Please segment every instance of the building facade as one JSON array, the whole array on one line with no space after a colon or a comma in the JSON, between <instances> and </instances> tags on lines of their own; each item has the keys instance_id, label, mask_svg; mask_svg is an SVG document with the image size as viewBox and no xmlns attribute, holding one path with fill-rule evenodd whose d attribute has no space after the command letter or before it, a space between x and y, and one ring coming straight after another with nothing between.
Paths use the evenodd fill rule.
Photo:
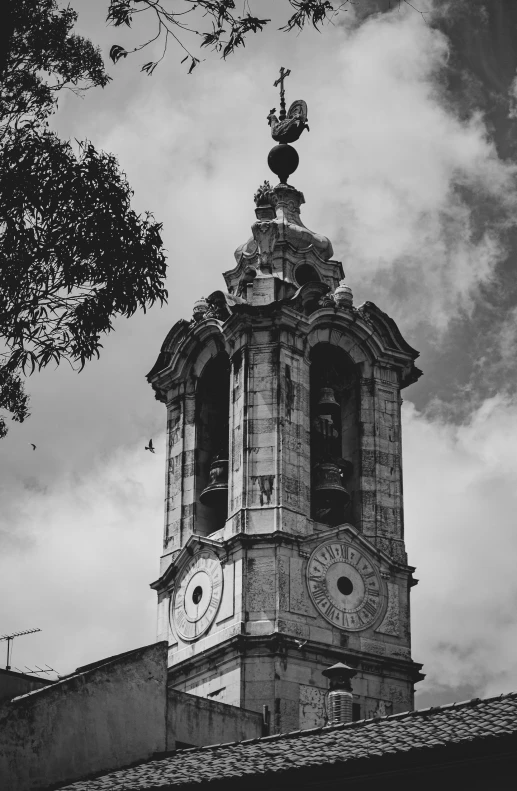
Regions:
<instances>
[{"instance_id":1,"label":"building facade","mask_svg":"<svg viewBox=\"0 0 517 791\"><path fill-rule=\"evenodd\" d=\"M147 379L167 409L167 451L164 542L159 578L153 585L158 595L158 639L169 643L169 681L171 688L263 713L273 734L324 725L327 683L321 671L340 660L358 670L354 680L354 719L412 710L414 685L423 675L411 656L410 597L414 568L408 564L404 540L401 444L401 390L421 375L414 362L419 354L404 341L394 321L369 301L356 308L329 239L304 227L300 214L304 194L284 182L273 188L266 182L257 192L252 237L235 251L236 267L224 273L226 288L196 302L192 321L179 321L171 330Z\"/></svg>"}]
</instances>

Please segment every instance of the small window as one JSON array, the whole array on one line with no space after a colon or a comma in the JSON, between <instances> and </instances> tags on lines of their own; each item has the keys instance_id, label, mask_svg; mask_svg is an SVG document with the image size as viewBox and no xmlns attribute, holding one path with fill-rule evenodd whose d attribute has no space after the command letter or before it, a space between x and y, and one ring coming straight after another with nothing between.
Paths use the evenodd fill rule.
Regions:
<instances>
[{"instance_id":1,"label":"small window","mask_svg":"<svg viewBox=\"0 0 517 791\"><path fill-rule=\"evenodd\" d=\"M361 708L360 703L353 703L352 706L352 721L359 721L361 718Z\"/></svg>"}]
</instances>

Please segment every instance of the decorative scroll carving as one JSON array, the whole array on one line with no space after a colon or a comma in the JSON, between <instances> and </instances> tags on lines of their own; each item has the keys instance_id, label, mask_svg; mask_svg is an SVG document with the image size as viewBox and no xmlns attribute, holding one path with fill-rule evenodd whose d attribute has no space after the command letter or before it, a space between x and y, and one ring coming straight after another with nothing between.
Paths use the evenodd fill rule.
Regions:
<instances>
[{"instance_id":1,"label":"decorative scroll carving","mask_svg":"<svg viewBox=\"0 0 517 791\"><path fill-rule=\"evenodd\" d=\"M381 624L376 630L377 632L395 636L399 636L400 628L400 613L399 592L399 588L397 584L387 582L388 594L388 604L385 616Z\"/></svg>"}]
</instances>

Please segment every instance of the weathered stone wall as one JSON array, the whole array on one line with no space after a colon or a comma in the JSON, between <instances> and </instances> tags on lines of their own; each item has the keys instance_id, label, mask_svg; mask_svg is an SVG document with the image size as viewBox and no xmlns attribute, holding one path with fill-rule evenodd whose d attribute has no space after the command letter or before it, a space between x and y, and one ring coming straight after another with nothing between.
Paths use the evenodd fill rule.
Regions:
<instances>
[{"instance_id":1,"label":"weathered stone wall","mask_svg":"<svg viewBox=\"0 0 517 791\"><path fill-rule=\"evenodd\" d=\"M296 334L285 332L282 345L279 364L280 402L279 431L280 475L280 498L283 506L281 530L306 536L308 526L307 521L310 517L310 420L309 397L309 366L304 354L304 345Z\"/></svg>"},{"instance_id":2,"label":"weathered stone wall","mask_svg":"<svg viewBox=\"0 0 517 791\"><path fill-rule=\"evenodd\" d=\"M271 305L265 294L248 310L242 305L219 327L231 361L230 389L229 514L225 527L209 534L224 569L224 590L220 610L205 633L193 643L177 638L167 619L174 577L168 577L171 590L160 592L162 635L168 634L171 681L177 689L257 711L268 704L276 731L321 724L321 702L327 686L320 677L322 668L348 656L358 668L356 696L363 717L372 712L408 710L412 706L414 681L419 669L410 659L409 580L403 532L400 414L400 385L412 363L412 350L396 337L387 317L373 308L354 310L300 303ZM310 385L311 353L318 354L318 344L329 344L346 354L340 384L342 457L352 461L352 474L345 484L354 497L342 521L351 522L348 540L368 542L363 551L371 556L382 579L382 605L373 622L360 631L341 629L327 621L311 602L305 578L307 560L313 548L333 529L310 518L311 484L310 387L320 388L325 371ZM183 483L179 551L195 551L193 544L182 550L192 531L204 532L201 523L196 527L197 494L192 495L187 466ZM207 342L189 346L196 375L219 347L207 334ZM290 644L288 661L282 658L273 643L285 639ZM177 453L195 450L195 431ZM254 655L251 647L262 641L272 645ZM267 277L252 283L253 295L259 286L266 288ZM168 555L179 568L183 556ZM193 509L193 522L187 524L187 508ZM191 379L183 377L186 390L191 387ZM233 609L227 598L232 589Z\"/></svg>"},{"instance_id":3,"label":"weathered stone wall","mask_svg":"<svg viewBox=\"0 0 517 791\"><path fill-rule=\"evenodd\" d=\"M230 499L229 524L224 536L235 532L268 533L280 530L306 535L310 491L308 383L308 363L304 356L304 339L292 331L293 316L285 315L285 326L272 328L269 318L257 321L251 330L245 322L241 328L234 326L231 341L236 351L233 356L232 399L230 410L230 474L229 479Z\"/></svg>"},{"instance_id":4,"label":"weathered stone wall","mask_svg":"<svg viewBox=\"0 0 517 791\"><path fill-rule=\"evenodd\" d=\"M397 371L379 368L375 377L361 379L360 386L361 470L360 489L360 507L358 515L358 525L366 536L372 539L375 545L386 552L399 563L407 563L403 537L402 482L400 396Z\"/></svg>"},{"instance_id":5,"label":"weathered stone wall","mask_svg":"<svg viewBox=\"0 0 517 791\"><path fill-rule=\"evenodd\" d=\"M167 460L166 479L164 551L173 551L178 549L180 545L181 526L182 478L184 468L183 450L185 435L185 400L184 395L177 395L168 406L167 413Z\"/></svg>"},{"instance_id":6,"label":"weathered stone wall","mask_svg":"<svg viewBox=\"0 0 517 791\"><path fill-rule=\"evenodd\" d=\"M307 592L306 567L312 549L331 536L353 542L359 540L353 527L330 528L319 526L323 531L303 540L288 534L284 537L263 535L260 539L234 539L228 558L223 567L225 575L236 564L233 589L227 584L226 593L229 602L230 589L237 607L233 614L229 604L219 613L208 633L197 641L188 645L180 641L170 650L171 682L176 689L259 712L267 704L272 714L272 724L277 732L310 726L324 717L318 704L327 689L321 670L338 660L352 662L359 672L354 682L355 702L359 704L362 718L375 710L405 711L412 707L415 672L410 653L408 599L408 573L402 569L395 570L386 559L376 559L382 578L382 606L374 622L363 630L346 632L329 623L314 606Z\"/></svg>"},{"instance_id":7,"label":"weathered stone wall","mask_svg":"<svg viewBox=\"0 0 517 791\"><path fill-rule=\"evenodd\" d=\"M167 722L169 741L194 746L210 745L255 738L263 735L261 714L219 702L211 698L207 699L196 695L188 694L169 688Z\"/></svg>"},{"instance_id":8,"label":"weathered stone wall","mask_svg":"<svg viewBox=\"0 0 517 791\"><path fill-rule=\"evenodd\" d=\"M17 696L22 695L37 689L40 689L51 684L49 680L0 668L0 702L7 701Z\"/></svg>"},{"instance_id":9,"label":"weathered stone wall","mask_svg":"<svg viewBox=\"0 0 517 791\"><path fill-rule=\"evenodd\" d=\"M246 388L248 364L248 356L246 350L239 348L233 355L232 359L230 393L230 440L229 463L229 521L235 525L235 532L240 532L240 522L239 518L243 504L245 471L247 467L247 456L244 451L247 446L247 421L246 417L247 405L247 397Z\"/></svg>"},{"instance_id":10,"label":"weathered stone wall","mask_svg":"<svg viewBox=\"0 0 517 791\"><path fill-rule=\"evenodd\" d=\"M170 552L177 552L194 528L195 470L195 395L191 386L187 392L179 392L168 406L167 432L167 458L164 549L170 559Z\"/></svg>"},{"instance_id":11,"label":"weathered stone wall","mask_svg":"<svg viewBox=\"0 0 517 791\"><path fill-rule=\"evenodd\" d=\"M165 643L159 643L117 657L65 679L60 682L17 698L0 707L0 786L3 791L27 791L73 780L148 759L155 753L167 750L166 731L167 678L166 658L168 649Z\"/></svg>"}]
</instances>

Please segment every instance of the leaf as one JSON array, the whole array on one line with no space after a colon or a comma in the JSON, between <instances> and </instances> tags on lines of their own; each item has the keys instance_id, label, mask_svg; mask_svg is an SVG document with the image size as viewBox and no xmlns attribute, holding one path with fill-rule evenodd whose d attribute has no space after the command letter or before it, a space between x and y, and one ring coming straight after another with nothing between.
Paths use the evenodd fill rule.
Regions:
<instances>
[{"instance_id":1,"label":"leaf","mask_svg":"<svg viewBox=\"0 0 517 791\"><path fill-rule=\"evenodd\" d=\"M85 363L100 354L102 336L113 329L113 320L166 301L167 293L164 287L166 264L160 233L162 226L148 213L139 216L131 207L132 191L114 156L96 150L88 140L76 145L59 139L55 133L31 128L8 132L0 149L0 259L0 337L6 349L5 362L11 372L28 373L64 359ZM0 408L8 411L0 377ZM0 427L0 437L6 429L5 421Z\"/></svg>"},{"instance_id":2,"label":"leaf","mask_svg":"<svg viewBox=\"0 0 517 791\"><path fill-rule=\"evenodd\" d=\"M107 21L112 22L115 27L125 24L129 27L131 26L133 11L131 7L131 0L111 0L109 9L108 10Z\"/></svg>"},{"instance_id":3,"label":"leaf","mask_svg":"<svg viewBox=\"0 0 517 791\"><path fill-rule=\"evenodd\" d=\"M152 74L156 67L157 67L158 63L152 61L145 64L141 67L141 72L147 72L149 76L150 75Z\"/></svg>"},{"instance_id":4,"label":"leaf","mask_svg":"<svg viewBox=\"0 0 517 791\"><path fill-rule=\"evenodd\" d=\"M191 74L196 66L200 62L198 58L192 57L191 63L188 72L188 74Z\"/></svg>"},{"instance_id":5,"label":"leaf","mask_svg":"<svg viewBox=\"0 0 517 791\"><path fill-rule=\"evenodd\" d=\"M118 45L113 45L110 49L109 56L114 63L117 63L121 57L127 57L128 53L122 46Z\"/></svg>"}]
</instances>

